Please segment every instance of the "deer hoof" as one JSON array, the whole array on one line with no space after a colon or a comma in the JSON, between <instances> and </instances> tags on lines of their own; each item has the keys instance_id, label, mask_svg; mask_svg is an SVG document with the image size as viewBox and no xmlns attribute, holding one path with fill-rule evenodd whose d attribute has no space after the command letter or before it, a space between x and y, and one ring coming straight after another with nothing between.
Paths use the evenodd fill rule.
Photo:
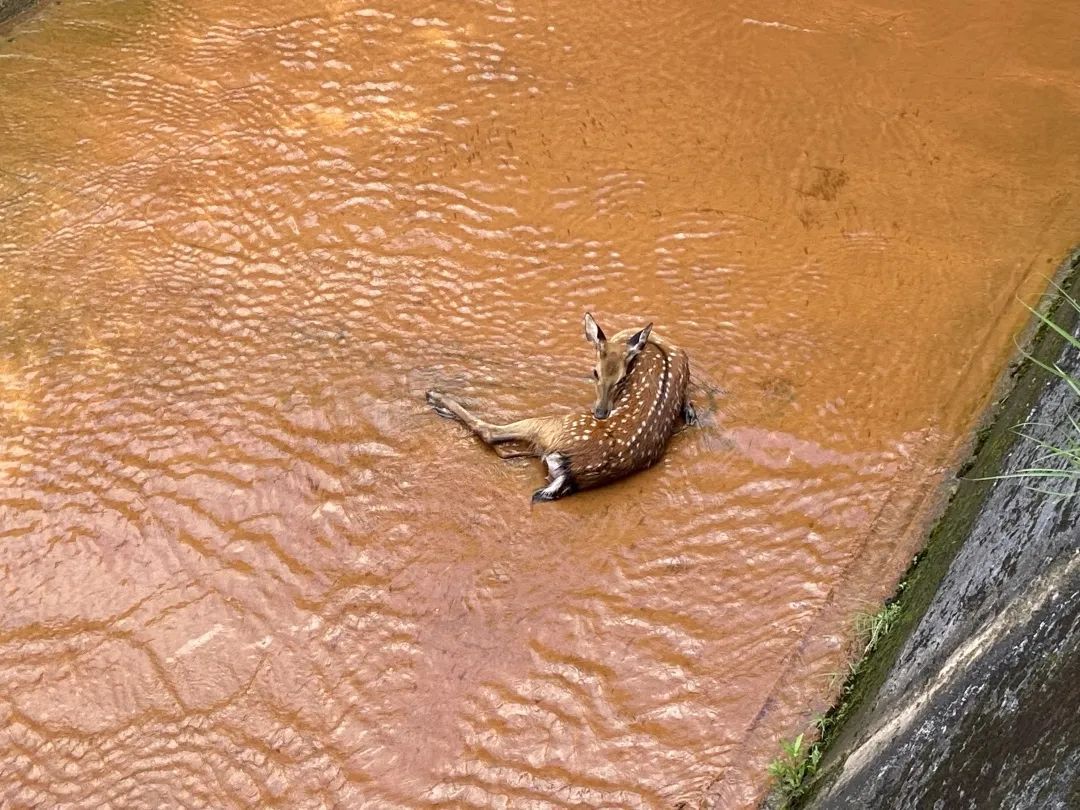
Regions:
<instances>
[{"instance_id":1,"label":"deer hoof","mask_svg":"<svg viewBox=\"0 0 1080 810\"><path fill-rule=\"evenodd\" d=\"M572 493L573 489L568 480L567 475L558 475L545 487L535 491L532 496L532 503L557 500Z\"/></svg>"},{"instance_id":2,"label":"deer hoof","mask_svg":"<svg viewBox=\"0 0 1080 810\"><path fill-rule=\"evenodd\" d=\"M426 398L428 403L437 414L445 418L452 419L457 419L456 415L449 409L445 403L445 399L441 393L433 390L427 392Z\"/></svg>"},{"instance_id":3,"label":"deer hoof","mask_svg":"<svg viewBox=\"0 0 1080 810\"><path fill-rule=\"evenodd\" d=\"M699 419L696 410L691 402L688 400L683 406L682 414L684 422L688 426L695 426L699 424Z\"/></svg>"}]
</instances>

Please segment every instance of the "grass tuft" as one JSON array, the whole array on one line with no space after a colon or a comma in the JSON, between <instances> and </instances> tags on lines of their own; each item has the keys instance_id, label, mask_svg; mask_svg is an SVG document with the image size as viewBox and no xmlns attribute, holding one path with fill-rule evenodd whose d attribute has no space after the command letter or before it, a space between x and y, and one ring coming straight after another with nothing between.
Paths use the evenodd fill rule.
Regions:
<instances>
[{"instance_id":1,"label":"grass tuft","mask_svg":"<svg viewBox=\"0 0 1080 810\"><path fill-rule=\"evenodd\" d=\"M1032 422L1023 423L1014 429L1023 439L1039 448L1040 454L1033 465L1010 473L972 480L995 480L1014 479L1039 481L1040 485L1028 484L1029 489L1054 497L1074 497L1080 490L1080 422L1071 415L1067 415L1067 425L1049 426ZM1024 351L1026 359L1065 382L1080 399L1080 379L1068 373L1056 362L1046 362ZM1046 313L1041 312L1025 303L1024 305L1043 325L1063 338L1069 346L1080 350L1080 340ZM1057 284L1053 284L1062 300L1080 316L1080 303ZM1037 438L1032 431L1040 428L1046 430L1060 429L1062 433L1059 439L1045 440Z\"/></svg>"},{"instance_id":2,"label":"grass tuft","mask_svg":"<svg viewBox=\"0 0 1080 810\"><path fill-rule=\"evenodd\" d=\"M871 615L861 614L856 620L856 631L860 638L865 639L865 645L860 660L864 659L876 649L881 640L892 628L901 613L901 607L898 601L889 601L876 613Z\"/></svg>"},{"instance_id":3,"label":"grass tuft","mask_svg":"<svg viewBox=\"0 0 1080 810\"><path fill-rule=\"evenodd\" d=\"M781 806L786 807L803 792L805 781L816 772L823 751L817 743L804 747L804 734L800 734L794 740L781 743L782 756L774 760L768 767L768 773L777 780L777 785L785 801Z\"/></svg>"}]
</instances>

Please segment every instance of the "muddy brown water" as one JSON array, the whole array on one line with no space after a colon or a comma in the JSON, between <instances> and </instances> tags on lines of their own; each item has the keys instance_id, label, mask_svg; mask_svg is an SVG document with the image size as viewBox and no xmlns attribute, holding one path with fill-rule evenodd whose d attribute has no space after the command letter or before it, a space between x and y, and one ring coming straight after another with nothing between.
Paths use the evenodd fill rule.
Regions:
<instances>
[{"instance_id":1,"label":"muddy brown water","mask_svg":"<svg viewBox=\"0 0 1080 810\"><path fill-rule=\"evenodd\" d=\"M1024 316L1015 296L1033 296L1075 236L1080 206L1080 71L1075 3L799 3L355 2L117 3L51 3L6 31L0 49L0 798L3 808L326 807L749 807L762 797L778 739L796 735L833 695L851 645L852 618L886 596L916 548L937 487L987 398ZM589 401L588 352L579 320L589 308L612 330L648 321L689 351L706 426L678 436L661 466L608 488L530 509L538 466L504 462L423 405L422 392L434 385L496 419L583 407Z\"/></svg>"}]
</instances>

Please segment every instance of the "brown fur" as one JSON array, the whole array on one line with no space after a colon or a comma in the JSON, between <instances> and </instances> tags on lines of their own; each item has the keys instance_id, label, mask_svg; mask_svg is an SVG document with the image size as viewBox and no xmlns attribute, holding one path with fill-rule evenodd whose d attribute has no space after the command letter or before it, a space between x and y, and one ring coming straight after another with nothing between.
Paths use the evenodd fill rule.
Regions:
<instances>
[{"instance_id":1,"label":"brown fur","mask_svg":"<svg viewBox=\"0 0 1080 810\"><path fill-rule=\"evenodd\" d=\"M455 401L435 391L428 392L428 400L439 414L461 421L486 442L493 445L506 442L524 442L530 447L528 452L505 455L539 455L548 466L548 486L534 492L533 500L553 500L579 490L603 485L655 464L662 456L669 440L683 421L692 421L694 412L688 400L689 366L687 354L647 329L622 331L608 341L601 330L589 331L590 316L586 316L586 329L597 350L596 383L598 398L594 410L602 413L610 408L610 415L600 420L592 412L576 415L527 419L499 426L477 418Z\"/></svg>"}]
</instances>

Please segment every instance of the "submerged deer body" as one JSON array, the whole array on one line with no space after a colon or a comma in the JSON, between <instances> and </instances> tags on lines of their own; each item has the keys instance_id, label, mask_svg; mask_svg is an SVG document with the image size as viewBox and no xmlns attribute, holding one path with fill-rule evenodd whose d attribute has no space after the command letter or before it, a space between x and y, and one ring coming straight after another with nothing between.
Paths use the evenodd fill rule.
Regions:
<instances>
[{"instance_id":1,"label":"submerged deer body","mask_svg":"<svg viewBox=\"0 0 1080 810\"><path fill-rule=\"evenodd\" d=\"M651 324L640 330L624 330L608 340L591 315L585 315L585 334L596 349L596 365L594 372L597 400L591 413L558 417L529 418L501 426L477 418L455 401L433 390L427 394L428 401L440 415L461 421L489 445L516 442L528 444L526 451L500 453L503 457L540 456L547 468L548 484L533 494L533 501L554 500L577 491L603 485L655 464L662 456L669 440L683 422L694 423L694 412L688 398L689 366L686 353L651 332Z\"/></svg>"}]
</instances>

